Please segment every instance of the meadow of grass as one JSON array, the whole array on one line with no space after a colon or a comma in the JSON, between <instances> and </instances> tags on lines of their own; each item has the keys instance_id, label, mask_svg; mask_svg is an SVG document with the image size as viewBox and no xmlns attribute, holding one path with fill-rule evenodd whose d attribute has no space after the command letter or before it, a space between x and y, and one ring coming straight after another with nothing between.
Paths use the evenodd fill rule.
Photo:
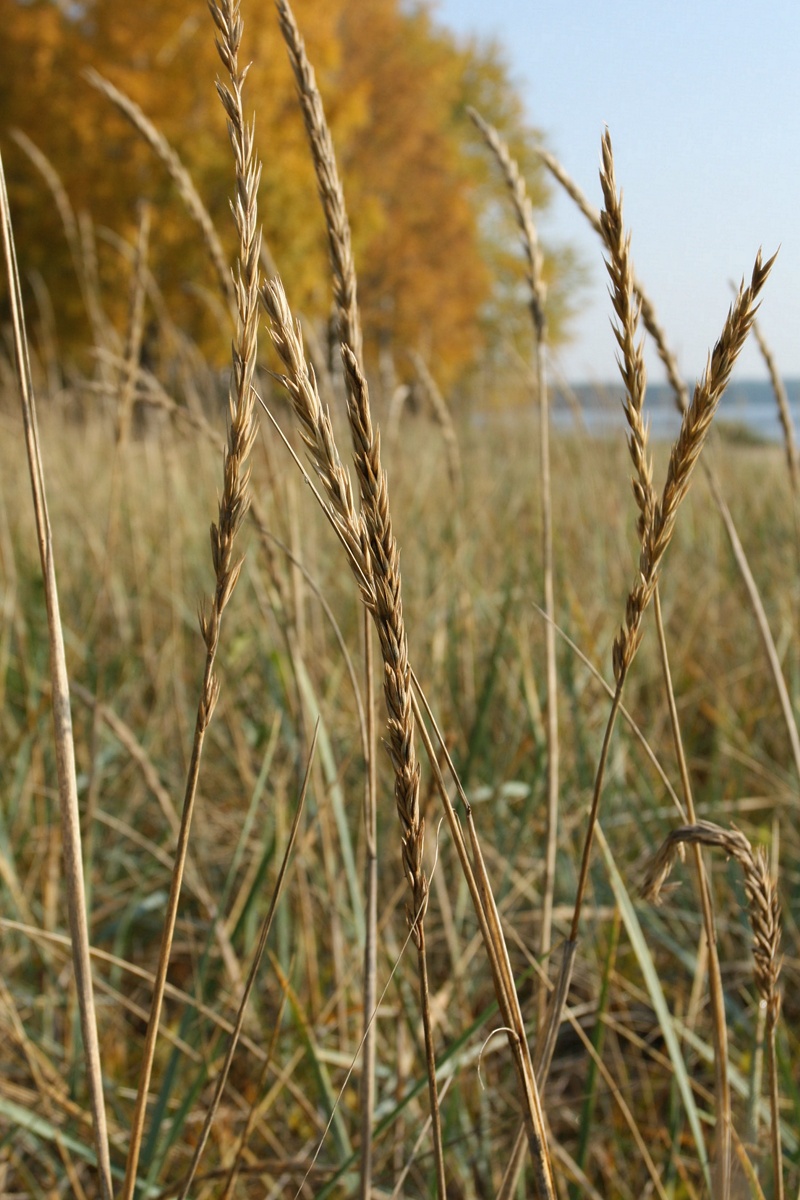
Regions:
<instances>
[{"instance_id":1,"label":"meadow of grass","mask_svg":"<svg viewBox=\"0 0 800 1200\"><path fill-rule=\"evenodd\" d=\"M34 357L41 445L72 707L80 841L94 991L87 1017L70 950L61 777L53 738L51 640L12 358L4 365L0 401L0 929L0 1194L11 1196L527 1196L795 1196L800 1194L798 765L777 672L794 711L799 688L797 498L783 447L702 439L764 283L760 266L733 308L676 448L649 442L636 328L640 301L606 142L602 219L625 382L629 442L547 434L543 301L523 185L493 142L523 228L533 300L532 357L541 405L452 415L420 365L422 408L399 412L389 394L368 398L345 207L320 104L286 4L280 2L327 217L344 359L342 378L308 372L280 289L258 287L257 166L242 108L235 6L216 9L236 170L241 253L233 302L234 365L229 402L220 393L218 374L180 343L161 380L140 367L148 216L132 251L130 328L98 340L95 375L60 388L45 349ZM679 841L707 846L675 867L659 908L639 895L664 839L656 874ZM85 1064L85 1021L96 1027L109 1166ZM258 403L251 380L315 482L316 496ZM496 388L526 395L532 384L510 368ZM753 609L753 588L770 632L772 663ZM567 989L563 1003L546 1002L559 979ZM544 609L551 605L558 631L550 642ZM646 298L641 321L659 332ZM706 471L685 476L700 452Z\"/></svg>"}]
</instances>

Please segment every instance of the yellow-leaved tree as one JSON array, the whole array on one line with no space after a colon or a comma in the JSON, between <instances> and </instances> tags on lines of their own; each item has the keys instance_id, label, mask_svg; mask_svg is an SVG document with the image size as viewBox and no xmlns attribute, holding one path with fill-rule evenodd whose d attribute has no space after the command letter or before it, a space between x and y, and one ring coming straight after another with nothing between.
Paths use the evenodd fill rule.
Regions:
<instances>
[{"instance_id":1,"label":"yellow-leaved tree","mask_svg":"<svg viewBox=\"0 0 800 1200\"><path fill-rule=\"evenodd\" d=\"M387 349L403 372L406 349L418 349L435 365L441 383L453 382L497 334L514 330L518 305L513 295L523 277L513 226L466 108L471 103L499 128L524 166L535 205L544 206L547 196L520 100L497 50L477 43L461 43L435 23L430 4L405 5L399 0L296 0L295 9L324 98L348 197L369 361ZM194 0L139 0L132 6L113 0L8 0L0 49L0 140L9 175L20 257L28 274L42 281L52 300L62 352L73 353L88 340L85 307L58 211L44 182L9 133L18 128L43 152L61 179L75 214L89 213L96 246L103 305L113 321L122 322L127 298L118 238L134 241L139 199L149 199L154 213L148 262L174 322L213 356L227 350L214 301L216 281L205 247L167 172L143 139L83 74L92 66L136 102L182 157L228 249L232 248L227 137L213 83L218 66L205 6ZM296 308L313 320L326 321L330 308L326 239L292 75L272 7L243 0L248 56L252 61L246 96L257 117L256 133L264 166L259 207L265 236ZM563 333L564 296L575 275L571 255L566 251L550 259L554 336Z\"/></svg>"}]
</instances>

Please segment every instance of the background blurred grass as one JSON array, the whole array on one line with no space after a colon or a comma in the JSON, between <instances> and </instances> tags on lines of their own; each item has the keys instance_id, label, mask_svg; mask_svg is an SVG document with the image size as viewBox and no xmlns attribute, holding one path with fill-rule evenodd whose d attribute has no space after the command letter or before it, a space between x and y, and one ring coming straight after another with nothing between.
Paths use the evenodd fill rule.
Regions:
<instances>
[{"instance_id":1,"label":"background blurred grass","mask_svg":"<svg viewBox=\"0 0 800 1200\"><path fill-rule=\"evenodd\" d=\"M274 534L303 566L307 579L277 544L246 528L247 560L223 639L220 703L211 728L191 845L192 862L224 916L236 957L246 970L294 810L314 716L323 724L307 809L266 966L204 1170L220 1166L258 1093L259 1052L272 1058L248 1158L262 1173L240 1180L241 1195L295 1194L361 1038L361 913L363 775L353 695L340 646L315 590L327 600L353 658L360 657L359 610L351 581L307 489L267 428L255 452L254 488ZM100 1030L114 1138L124 1147L150 986L116 961L154 968L173 837L146 767L179 805L202 663L195 604L211 586L207 533L218 485L219 452L179 420L128 444L120 462L118 529L113 562L104 562L114 430L102 411L79 423L50 411L42 432L74 706L79 779L84 809L92 945L116 958L96 963ZM543 641L534 419L516 411L509 422L458 423L465 483L454 495L439 433L424 417L408 414L388 455L412 659L471 796L531 1023L544 821ZM0 883L5 987L0 1101L30 1110L87 1147L70 971L64 946L18 927L62 933L58 820L51 749L47 641L20 426L8 395L0 421L0 763ZM698 478L681 517L665 571L663 598L674 680L699 815L738 826L779 855L784 919L784 1006L779 1038L787 1125L800 1128L799 1058L797 785L763 653L721 525ZM428 927L435 1015L445 1058L443 1114L454 1196L494 1195L517 1123L513 1075L500 1037L490 1041L476 1070L479 1049L497 1022L465 889L425 777L429 859L437 854ZM637 959L620 924L609 879L599 853L592 869L593 894L571 997L572 1009L595 1041L673 1195L697 1195L701 1177ZM553 446L556 603L560 626L608 680L610 649L637 561L628 459L623 443L559 436ZM424 1119L424 1096L401 1103L423 1074L412 956L388 979L406 936L405 895L388 758L381 756L379 787L380 913L378 1047L376 1182L388 1195ZM798 693L798 547L796 517L780 448L718 443L712 451L762 594L793 696ZM588 1075L577 1036L562 1032L545 1105L555 1139L580 1158L602 1195L641 1196L648 1177L605 1081ZM165 1121L144 1153L142 1171L161 1187L181 1178L224 1045L213 1019L172 996L166 1023L181 1047L161 1041L155 1085ZM556 949L568 926L583 825L609 700L578 655L558 642L562 804L556 895ZM635 896L644 861L677 820L666 789L627 726L615 735L602 824L626 887ZM687 881L660 911L636 905L672 1012L696 1031L682 1045L694 1083L713 1091L709 1028L695 976L701 923L693 884ZM742 886L733 867L715 859L712 867L733 1064L746 1084L753 1063L757 1010ZM233 1017L235 986L191 881L186 890L169 981L225 1018ZM669 776L675 777L670 729L653 636L647 635L626 691L626 706ZM22 1131L0 1107L10 1192L49 1195L65 1171L53 1138ZM357 1080L353 1077L317 1161L306 1194L350 1195L357 1166ZM15 1008L52 1093L48 1112L11 1016ZM428 1195L429 1155L424 1141L402 1194ZM129 731L139 750L92 714L98 694ZM734 1096L735 1127L747 1137L747 1094ZM787 1159L788 1189L798 1184L797 1146Z\"/></svg>"}]
</instances>

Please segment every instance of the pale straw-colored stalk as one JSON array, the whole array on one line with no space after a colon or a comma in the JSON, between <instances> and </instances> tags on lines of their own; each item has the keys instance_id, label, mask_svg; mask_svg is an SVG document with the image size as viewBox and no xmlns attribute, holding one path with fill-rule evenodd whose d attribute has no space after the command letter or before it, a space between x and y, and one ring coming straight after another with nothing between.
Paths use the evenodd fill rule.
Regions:
<instances>
[{"instance_id":1,"label":"pale straw-colored stalk","mask_svg":"<svg viewBox=\"0 0 800 1200\"><path fill-rule=\"evenodd\" d=\"M214 670L223 614L241 572L242 560L234 560L234 542L249 506L249 459L257 430L253 384L257 343L260 236L257 224L257 192L261 169L253 149L253 129L244 118L242 92L246 71L239 68L238 56L243 28L237 0L221 0L220 6L212 2L209 8L218 32L216 45L230 82L217 81L217 89L228 119L228 130L236 168L236 199L232 207L240 244L237 276L234 285L237 315L229 404L229 429L223 459L224 481L217 522L211 526L212 557L217 584L211 602L200 610L200 625L206 657L177 845L130 1138L122 1200L131 1200L134 1192L159 1023L187 853L205 736L219 695L219 682Z\"/></svg>"},{"instance_id":2,"label":"pale straw-colored stalk","mask_svg":"<svg viewBox=\"0 0 800 1200\"><path fill-rule=\"evenodd\" d=\"M58 595L53 542L49 519L21 291L3 164L0 157L0 219L10 303L14 349L32 490L34 511L47 611L54 736L68 913L85 1064L89 1089L100 1190L104 1200L110 1200L113 1194L101 1064L91 970L73 734L68 677Z\"/></svg>"},{"instance_id":3,"label":"pale straw-colored stalk","mask_svg":"<svg viewBox=\"0 0 800 1200\"><path fill-rule=\"evenodd\" d=\"M543 276L543 258L527 187L517 164L497 130L472 108L468 113L480 131L500 166L513 207L526 260L529 300L534 336L534 369L539 416L540 472L540 499L542 514L542 568L543 574L545 623L546 731L547 758L546 769L546 819L540 950L541 958L546 959L552 948L552 926L558 834L559 748L554 581L550 451L549 447L550 421L546 367L546 287ZM547 1002L546 989L540 989L539 1026L541 1032L544 1025Z\"/></svg>"},{"instance_id":4,"label":"pale straw-colored stalk","mask_svg":"<svg viewBox=\"0 0 800 1200\"><path fill-rule=\"evenodd\" d=\"M693 845L692 850L701 903L707 964L709 1005L713 1029L716 1106L716 1179L715 1194L724 1197L730 1194L733 1132L729 1075L729 1061L724 992L717 945L711 888L700 845ZM672 733L681 782L683 801L687 818L693 824L696 820L693 792L683 745L669 662L659 586L654 593L654 612Z\"/></svg>"},{"instance_id":5,"label":"pale straw-colored stalk","mask_svg":"<svg viewBox=\"0 0 800 1200\"><path fill-rule=\"evenodd\" d=\"M11 136L39 172L51 192L59 214L86 312L92 329L95 347L106 347L109 343L109 325L102 310L89 222L85 212L76 217L64 184L52 163L27 135L19 130L12 130Z\"/></svg>"}]
</instances>

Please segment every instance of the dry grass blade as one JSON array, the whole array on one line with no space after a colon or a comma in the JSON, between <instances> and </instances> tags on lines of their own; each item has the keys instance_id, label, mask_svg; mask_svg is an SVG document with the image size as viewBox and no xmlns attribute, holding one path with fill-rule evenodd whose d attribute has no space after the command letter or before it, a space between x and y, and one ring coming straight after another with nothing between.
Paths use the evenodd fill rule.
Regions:
<instances>
[{"instance_id":1,"label":"dry grass blade","mask_svg":"<svg viewBox=\"0 0 800 1200\"><path fill-rule=\"evenodd\" d=\"M92 327L96 347L103 346L110 338L110 330L101 306L95 257L87 217L84 212L77 220L62 180L47 156L21 130L13 130L11 135L39 172L50 190L60 217L69 249L74 271L80 287L84 305Z\"/></svg>"},{"instance_id":2,"label":"dry grass blade","mask_svg":"<svg viewBox=\"0 0 800 1200\"><path fill-rule=\"evenodd\" d=\"M134 1191L159 1023L187 853L205 735L218 698L219 683L214 671L223 614L241 572L242 560L233 560L234 541L249 507L249 458L257 431L253 382L256 358L260 246L257 224L257 192L261 169L253 150L253 131L243 117L242 90L247 70L240 71L237 59L243 30L237 0L224 0L221 8L211 3L210 10L219 34L215 44L229 76L230 86L218 80L217 89L228 117L229 134L236 165L237 202L232 206L240 244L238 274L235 284L237 324L233 350L232 381L229 396L229 429L223 464L224 482L217 523L211 526L212 559L217 583L210 605L200 611L200 628L207 651L172 877L134 1113L122 1197L131 1200Z\"/></svg>"},{"instance_id":3,"label":"dry grass blade","mask_svg":"<svg viewBox=\"0 0 800 1200\"><path fill-rule=\"evenodd\" d=\"M197 191L189 173L174 149L137 104L93 68L84 70L84 77L90 85L106 96L125 117L154 151L170 175L189 213L199 227L216 272L221 289L231 309L235 311L235 286L231 276L230 267L212 219Z\"/></svg>"},{"instance_id":4,"label":"dry grass blade","mask_svg":"<svg viewBox=\"0 0 800 1200\"><path fill-rule=\"evenodd\" d=\"M69 689L50 526L19 279L3 164L0 158L0 216L12 319L14 346L24 425L39 549L47 608L55 747L69 918L73 950L73 958L86 1068L90 1093L101 1192L105 1200L111 1200L112 1184L101 1066L93 993L84 885L80 824Z\"/></svg>"},{"instance_id":5,"label":"dry grass blade","mask_svg":"<svg viewBox=\"0 0 800 1200\"><path fill-rule=\"evenodd\" d=\"M129 436L136 390L136 376L141 354L144 335L144 318L145 312L147 259L151 221L151 207L145 200L140 203L138 231L132 266L128 327L126 342L124 370L119 397L116 436L116 446L117 450L125 445Z\"/></svg>"},{"instance_id":6,"label":"dry grass blade","mask_svg":"<svg viewBox=\"0 0 800 1200\"><path fill-rule=\"evenodd\" d=\"M545 364L546 320L545 310L546 288L543 276L543 258L527 189L517 164L496 129L473 109L468 109L469 115L483 135L502 171L515 213L527 266L530 308L533 325L536 386L539 412L540 456L540 490L542 513L542 567L544 583L546 685L547 689L546 729L547 747L547 800L540 952L544 959L551 951L558 831L559 781L559 741L555 619L549 405ZM539 996L539 1027L541 1032L546 1018L547 996L543 988Z\"/></svg>"},{"instance_id":7,"label":"dry grass blade","mask_svg":"<svg viewBox=\"0 0 800 1200\"><path fill-rule=\"evenodd\" d=\"M720 849L730 858L734 858L742 869L748 905L748 914L753 934L754 980L767 1014L768 1044L772 1125L773 1185L775 1197L783 1198L782 1162L775 1048L775 1032L780 1009L779 977L781 965L780 951L781 925L780 904L776 885L763 846L754 851L747 837L735 827L726 829L706 820L671 831L648 866L641 890L644 899L658 904L677 857L683 857L684 845L703 846Z\"/></svg>"},{"instance_id":8,"label":"dry grass blade","mask_svg":"<svg viewBox=\"0 0 800 1200\"><path fill-rule=\"evenodd\" d=\"M48 158L23 131L16 129L11 131L11 137L28 157L39 172L50 190L60 217L77 276L80 280L81 246L78 224L68 195L60 176Z\"/></svg>"},{"instance_id":9,"label":"dry grass blade","mask_svg":"<svg viewBox=\"0 0 800 1200\"><path fill-rule=\"evenodd\" d=\"M0 1036L17 1047L25 1059L37 1094L36 1109L52 1122L58 1109L65 1107L65 1081L61 1081L50 1063L44 1060L40 1050L28 1038L13 996L0 978ZM76 1200L88 1200L68 1147L58 1138L57 1149ZM83 1117L76 1104L74 1116Z\"/></svg>"},{"instance_id":10,"label":"dry grass blade","mask_svg":"<svg viewBox=\"0 0 800 1200\"><path fill-rule=\"evenodd\" d=\"M519 1001L510 967L506 942L492 890L471 808L446 744L429 704L412 670L411 674L416 695L412 694L414 709L428 759L453 837L462 870L470 892L493 977L493 983L503 1024L507 1032L526 1107L522 1135L527 1135L540 1197L555 1195L553 1176L542 1111L538 1078L546 1078L546 1072L540 1076L540 1057L532 1064ZM423 708L433 728L441 751L466 814L473 861L469 859L466 841L448 793L436 752L423 720Z\"/></svg>"},{"instance_id":11,"label":"dry grass blade","mask_svg":"<svg viewBox=\"0 0 800 1200\"><path fill-rule=\"evenodd\" d=\"M180 821L171 796L152 761L128 725L107 705L79 684L73 684L74 695L92 710L95 718L105 724L139 768L146 785L158 802L173 835L177 838L180 828ZM196 862L187 856L185 876L187 883L205 909L213 923L214 932L227 973L235 989L240 988L242 975L239 962L216 904L203 878Z\"/></svg>"},{"instance_id":12,"label":"dry grass blade","mask_svg":"<svg viewBox=\"0 0 800 1200\"><path fill-rule=\"evenodd\" d=\"M223 1065L220 1071L212 1100L208 1108L191 1163L180 1192L180 1200L185 1200L194 1179L211 1130L212 1125L218 1110L244 1023L245 1013L253 989L272 925L275 912L282 893L290 859L293 851L304 807L319 730L318 718L309 750L307 764L295 813L281 864L275 884L268 911L263 923L258 942L239 1007Z\"/></svg>"},{"instance_id":13,"label":"dry grass blade","mask_svg":"<svg viewBox=\"0 0 800 1200\"><path fill-rule=\"evenodd\" d=\"M47 932L38 928L0 917L0 930L15 931L41 945L55 947L64 951L68 956L71 952L71 939L63 935ZM233 1031L233 1024L213 1008L201 1002L185 991L167 982L166 994L180 1004L194 1010L222 1031L229 1034ZM91 958L131 976L145 984L152 985L156 982L154 974L129 961L92 945L90 949ZM256 1060L262 1063L266 1060L266 1053L260 1044L245 1036L241 1042ZM169 1031L164 1028L165 1036L169 1036ZM189 1051L190 1055L197 1052Z\"/></svg>"}]
</instances>

